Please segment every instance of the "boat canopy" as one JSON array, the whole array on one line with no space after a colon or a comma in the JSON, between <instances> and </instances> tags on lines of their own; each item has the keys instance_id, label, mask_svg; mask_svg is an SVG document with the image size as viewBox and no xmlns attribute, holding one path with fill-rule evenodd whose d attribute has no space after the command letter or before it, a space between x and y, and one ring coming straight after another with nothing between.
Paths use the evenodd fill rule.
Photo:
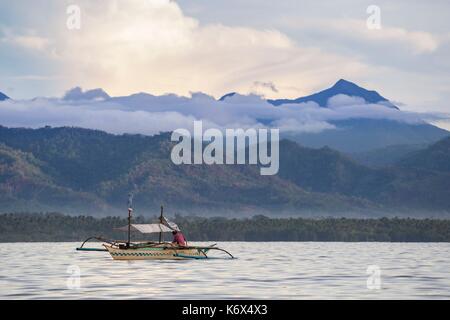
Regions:
<instances>
[{"instance_id":1,"label":"boat canopy","mask_svg":"<svg viewBox=\"0 0 450 320\"><path fill-rule=\"evenodd\" d=\"M163 216L162 215L161 220L162 224L168 227L172 230L180 231L180 230L177 224L171 221L167 218Z\"/></svg>"},{"instance_id":2,"label":"boat canopy","mask_svg":"<svg viewBox=\"0 0 450 320\"><path fill-rule=\"evenodd\" d=\"M156 223L154 224L131 224L131 228L129 228L133 231L138 231L141 233L145 234L150 233L171 232L174 230L179 230L178 227L176 229L172 229L165 225L160 223ZM122 231L126 231L128 230L128 226L124 226L116 229Z\"/></svg>"}]
</instances>

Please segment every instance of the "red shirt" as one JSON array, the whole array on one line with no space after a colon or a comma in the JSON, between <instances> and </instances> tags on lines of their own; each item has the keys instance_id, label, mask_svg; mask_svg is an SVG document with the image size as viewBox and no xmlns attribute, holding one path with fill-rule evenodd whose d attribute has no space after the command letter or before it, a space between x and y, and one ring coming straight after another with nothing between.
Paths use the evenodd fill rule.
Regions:
<instances>
[{"instance_id":1,"label":"red shirt","mask_svg":"<svg viewBox=\"0 0 450 320\"><path fill-rule=\"evenodd\" d=\"M177 232L174 236L173 243L177 243L180 246L184 246L186 245L186 241L182 233L181 232Z\"/></svg>"}]
</instances>

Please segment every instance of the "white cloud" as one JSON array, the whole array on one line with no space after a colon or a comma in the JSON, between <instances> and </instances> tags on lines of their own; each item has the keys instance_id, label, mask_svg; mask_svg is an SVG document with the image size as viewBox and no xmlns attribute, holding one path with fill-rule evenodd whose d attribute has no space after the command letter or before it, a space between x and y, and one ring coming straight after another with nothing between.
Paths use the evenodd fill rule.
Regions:
<instances>
[{"instance_id":1,"label":"white cloud","mask_svg":"<svg viewBox=\"0 0 450 320\"><path fill-rule=\"evenodd\" d=\"M228 98L224 101L217 101L213 97L200 93L194 93L190 98L173 95L154 96L147 94L139 94L125 97L109 98L104 100L86 99L82 91L81 98L69 100L38 98L39 99L17 101L11 100L0 102L0 113L1 125L12 127L42 127L46 125L57 126L74 126L102 130L112 133L139 133L149 135L181 128L192 129L194 120L203 120L203 128L250 128L271 127L278 128L283 132L317 132L336 129L331 121L355 118L388 119L411 123L421 123L426 115L401 111L378 104L366 104L359 98L340 95L330 98L332 108L323 108L312 102L297 104L287 104L275 107L256 95L236 95Z\"/></svg>"},{"instance_id":2,"label":"white cloud","mask_svg":"<svg viewBox=\"0 0 450 320\"><path fill-rule=\"evenodd\" d=\"M167 0L147 1L141 0L96 2L84 0L79 2L82 12L82 30L73 31L60 28L55 44L48 52L53 56L57 56L64 68L63 73L71 76L68 86L101 87L114 96L143 91L161 94L169 92L186 95L192 91L202 91L210 93L218 97L230 91L248 93L253 91L255 83L275 83L277 90L266 90L262 92L270 98L279 97L297 97L315 89L323 84L325 77L330 83L343 76L351 77L366 71L366 66L360 62L314 48L300 46L282 32L271 29L260 30L246 27L228 26L219 23L202 25L195 19L184 15L176 2ZM342 74L343 67L347 72Z\"/></svg>"},{"instance_id":3,"label":"white cloud","mask_svg":"<svg viewBox=\"0 0 450 320\"><path fill-rule=\"evenodd\" d=\"M367 103L364 99L360 97L350 96L342 94L339 94L332 97L328 100L327 105L328 107L333 108L344 106L361 105L363 105Z\"/></svg>"},{"instance_id":4,"label":"white cloud","mask_svg":"<svg viewBox=\"0 0 450 320\"><path fill-rule=\"evenodd\" d=\"M429 32L424 31L408 30L404 28L397 27L381 24L381 29L368 29L365 20L351 19L327 19L315 18L313 19L291 20L285 22L288 26L307 31L311 30L315 33L321 33L339 39L349 39L370 44L373 46L379 45L388 46L393 50L401 46L416 54L422 54L431 53L437 50L441 44L445 41L445 36L439 36Z\"/></svg>"},{"instance_id":5,"label":"white cloud","mask_svg":"<svg viewBox=\"0 0 450 320\"><path fill-rule=\"evenodd\" d=\"M22 34L18 34L7 28L1 28L3 35L0 39L1 42L18 46L28 49L43 51L49 48L51 41L47 38L36 35L34 30L27 30L27 32Z\"/></svg>"},{"instance_id":6,"label":"white cloud","mask_svg":"<svg viewBox=\"0 0 450 320\"><path fill-rule=\"evenodd\" d=\"M288 118L286 119L281 119L273 121L271 125L276 128L281 128L282 132L299 133L317 133L321 132L325 130L336 129L335 125L329 123L325 121L313 120L308 120L304 121L296 119Z\"/></svg>"},{"instance_id":7,"label":"white cloud","mask_svg":"<svg viewBox=\"0 0 450 320\"><path fill-rule=\"evenodd\" d=\"M335 21L330 24L337 30L348 33L348 37L357 37L365 39L367 41L372 41L381 43L383 42L388 43L392 46L403 45L411 49L417 54L430 53L436 50L440 44L439 38L431 33L422 31L413 31L402 28L382 25L381 30L371 30L366 27L366 22L361 20L353 20L349 19L344 21ZM350 32L347 30L353 30Z\"/></svg>"},{"instance_id":8,"label":"white cloud","mask_svg":"<svg viewBox=\"0 0 450 320\"><path fill-rule=\"evenodd\" d=\"M48 39L36 36L15 36L14 38L8 39L21 46L32 49L39 50L44 50L49 45L49 41Z\"/></svg>"}]
</instances>

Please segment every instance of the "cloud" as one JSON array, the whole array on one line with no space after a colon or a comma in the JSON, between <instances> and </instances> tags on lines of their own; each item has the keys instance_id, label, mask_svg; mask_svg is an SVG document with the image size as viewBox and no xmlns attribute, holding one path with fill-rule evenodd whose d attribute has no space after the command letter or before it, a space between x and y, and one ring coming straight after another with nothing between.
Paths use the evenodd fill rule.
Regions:
<instances>
[{"instance_id":1,"label":"cloud","mask_svg":"<svg viewBox=\"0 0 450 320\"><path fill-rule=\"evenodd\" d=\"M176 2L165 0L95 1L81 0L77 2L81 9L81 30L68 30L65 26L46 31L52 34L52 43L47 49L48 56L55 60L61 68L60 73L71 76L64 82L66 86L101 87L113 95L125 95L141 91L163 94L169 92L185 95L192 91L205 91L218 97L229 91L247 93L254 92L256 83L258 91L270 98L282 97L293 98L322 86L324 81L332 81L343 76L341 70L346 69L345 76L352 77L367 70L367 66L355 59L351 59L312 47L301 46L284 33L273 29L260 29L238 26L229 26L219 23L202 24L197 20L184 14ZM270 81L265 80L270 75Z\"/></svg>"},{"instance_id":2,"label":"cloud","mask_svg":"<svg viewBox=\"0 0 450 320\"><path fill-rule=\"evenodd\" d=\"M46 126L72 126L102 130L112 133L137 133L149 135L181 128L192 130L194 120L203 120L203 128L217 128L221 129L232 128L259 128L263 127L278 128L283 132L307 132L316 133L325 130L334 130L333 121L356 118L387 119L410 123L422 123L428 115L400 111L380 104L366 104L362 98L340 95L330 98L329 108L320 107L315 103L287 104L275 107L256 95L235 95L223 101L217 101L214 97L201 93L193 93L189 98L172 94L158 96L142 93L129 96L111 98L100 100L89 94L92 90L83 91L79 88L74 88L68 94L74 94L74 99L70 99L42 98L27 100L0 102L0 117L2 125L12 127L29 127L36 128ZM435 117L436 120L443 117Z\"/></svg>"},{"instance_id":3,"label":"cloud","mask_svg":"<svg viewBox=\"0 0 450 320\"><path fill-rule=\"evenodd\" d=\"M251 91L253 93L261 95L265 95L265 92L272 93L277 93L280 91L279 90L273 82L269 81L266 82L262 81L254 81L253 84Z\"/></svg>"},{"instance_id":4,"label":"cloud","mask_svg":"<svg viewBox=\"0 0 450 320\"><path fill-rule=\"evenodd\" d=\"M369 29L365 20L355 19L332 19L310 18L311 19L294 20L286 21L286 25L305 31L311 31L317 34L324 34L335 37L334 40L339 39L346 39L361 42L375 46L386 46L391 47L391 50L402 46L415 54L425 54L435 52L445 40L445 36L439 36L432 33L423 31L409 30L405 28L390 26L382 23L380 29Z\"/></svg>"},{"instance_id":5,"label":"cloud","mask_svg":"<svg viewBox=\"0 0 450 320\"><path fill-rule=\"evenodd\" d=\"M336 129L336 126L325 121L315 120L310 120L304 121L297 119L287 118L289 119L282 119L276 120L271 123L271 126L278 128L283 132L298 133L317 133L321 132L325 130Z\"/></svg>"},{"instance_id":6,"label":"cloud","mask_svg":"<svg viewBox=\"0 0 450 320\"><path fill-rule=\"evenodd\" d=\"M49 48L51 41L47 38L36 35L34 30L29 30L24 34L18 34L7 28L2 28L0 31L2 31L3 35L0 39L1 42L6 43L12 44L18 46L28 49L43 51Z\"/></svg>"},{"instance_id":7,"label":"cloud","mask_svg":"<svg viewBox=\"0 0 450 320\"><path fill-rule=\"evenodd\" d=\"M424 54L434 52L439 47L441 43L439 38L431 33L422 31L413 31L402 28L382 25L381 30L371 30L366 27L366 21L360 20L351 19L343 21L337 21L331 22L332 26L337 30L347 33L349 37L356 37L363 39L380 43L384 42L390 45L403 45L410 49L412 49L415 54ZM349 34L348 30L353 30Z\"/></svg>"},{"instance_id":8,"label":"cloud","mask_svg":"<svg viewBox=\"0 0 450 320\"><path fill-rule=\"evenodd\" d=\"M73 126L93 129L97 129L116 134L127 133L151 135L158 133L172 130L176 127L189 128L195 119L176 112L147 112L138 110L132 111L126 111L108 108L99 108L95 103L79 105L75 104L64 104L56 100L49 100L40 98L32 101L21 101L1 104L0 116L2 120L2 125L13 127L23 127L38 128L47 125L56 127L65 126Z\"/></svg>"},{"instance_id":9,"label":"cloud","mask_svg":"<svg viewBox=\"0 0 450 320\"><path fill-rule=\"evenodd\" d=\"M7 41L11 41L23 47L38 50L44 50L49 44L49 40L45 38L34 36L16 36L12 38L7 40Z\"/></svg>"},{"instance_id":10,"label":"cloud","mask_svg":"<svg viewBox=\"0 0 450 320\"><path fill-rule=\"evenodd\" d=\"M338 94L328 99L327 106L330 108L335 108L343 106L362 105L366 104L366 102L364 98L355 96L350 96L343 94Z\"/></svg>"},{"instance_id":11,"label":"cloud","mask_svg":"<svg viewBox=\"0 0 450 320\"><path fill-rule=\"evenodd\" d=\"M75 101L80 100L102 100L107 99L110 97L109 96L104 90L99 88L85 91L83 92L82 88L78 87L73 88L68 91L67 91L63 98L63 100Z\"/></svg>"},{"instance_id":12,"label":"cloud","mask_svg":"<svg viewBox=\"0 0 450 320\"><path fill-rule=\"evenodd\" d=\"M348 0L338 4L332 1L303 3L299 11L296 2L244 1L233 0L220 3L216 1L118 0L96 1L78 0L73 3L81 7L81 30L69 30L66 26L68 1L38 0L31 13L28 1L0 2L0 38L2 75L0 79L4 86L15 87L14 97L30 97L48 95L61 95L65 89L79 85L85 88L103 87L111 95L127 95L133 92L149 92L159 95L169 92L187 96L192 91L203 91L219 97L228 92L255 93L271 98L294 98L307 95L333 83L337 78L350 78L365 86L379 89L388 97L395 97L405 103L407 108L418 110L447 110L448 93L442 87L449 87L449 65L450 42L447 13L450 4L444 2L423 4L416 1L394 4L384 0L377 4L382 8L382 30L369 30L366 26L366 4L353 0ZM262 85L272 83L276 89ZM235 7L244 8L236 14ZM426 10L433 15L423 15Z\"/></svg>"}]
</instances>

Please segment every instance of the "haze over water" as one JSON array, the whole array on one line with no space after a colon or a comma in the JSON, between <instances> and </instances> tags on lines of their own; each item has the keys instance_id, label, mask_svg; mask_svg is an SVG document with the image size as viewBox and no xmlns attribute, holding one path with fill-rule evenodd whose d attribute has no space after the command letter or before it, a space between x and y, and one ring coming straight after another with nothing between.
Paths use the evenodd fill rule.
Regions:
<instances>
[{"instance_id":1,"label":"haze over water","mask_svg":"<svg viewBox=\"0 0 450 320\"><path fill-rule=\"evenodd\" d=\"M0 249L2 260L0 271L0 299L252 299L450 299L450 243L359 243L305 242L223 242L218 245L238 257L231 261L219 252L211 254L212 259L180 261L113 261L108 252L75 252L78 243L3 243ZM367 267L375 264L381 269L381 289L373 290L367 288ZM79 289L70 289L71 279L70 266L78 266L81 273Z\"/></svg>"}]
</instances>

